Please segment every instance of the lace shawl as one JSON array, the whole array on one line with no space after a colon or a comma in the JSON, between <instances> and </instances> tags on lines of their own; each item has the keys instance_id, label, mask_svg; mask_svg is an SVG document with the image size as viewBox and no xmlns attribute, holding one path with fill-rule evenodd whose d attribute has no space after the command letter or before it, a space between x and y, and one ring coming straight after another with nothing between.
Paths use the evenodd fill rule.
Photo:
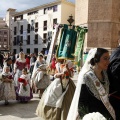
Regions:
<instances>
[{"instance_id":1,"label":"lace shawl","mask_svg":"<svg viewBox=\"0 0 120 120\"><path fill-rule=\"evenodd\" d=\"M99 94L95 87L93 82L91 78L89 76L89 71L84 75L83 79L87 87L93 94L96 98L100 100ZM104 80L104 84L102 84L107 93L109 93L109 82L108 77L106 71L104 71L103 74ZM93 70L89 70L92 71L95 76L95 74Z\"/></svg>"}]
</instances>

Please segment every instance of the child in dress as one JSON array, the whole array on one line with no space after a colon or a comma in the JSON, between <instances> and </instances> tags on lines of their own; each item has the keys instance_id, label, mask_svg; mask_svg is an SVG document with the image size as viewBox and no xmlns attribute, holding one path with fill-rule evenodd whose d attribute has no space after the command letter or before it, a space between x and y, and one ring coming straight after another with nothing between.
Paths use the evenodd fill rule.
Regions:
<instances>
[{"instance_id":1,"label":"child in dress","mask_svg":"<svg viewBox=\"0 0 120 120\"><path fill-rule=\"evenodd\" d=\"M9 104L8 100L15 100L16 98L14 84L13 78L10 72L10 70L9 66L7 66L5 65L3 69L3 71L0 78L0 100L5 100L5 105L8 105Z\"/></svg>"},{"instance_id":2,"label":"child in dress","mask_svg":"<svg viewBox=\"0 0 120 120\"><path fill-rule=\"evenodd\" d=\"M27 68L25 68L22 70L22 74L18 80L19 84L19 86L16 92L17 96L17 98L16 99L21 102L24 103L28 102L29 100L33 98L32 89L30 87L30 75L27 74Z\"/></svg>"}]
</instances>

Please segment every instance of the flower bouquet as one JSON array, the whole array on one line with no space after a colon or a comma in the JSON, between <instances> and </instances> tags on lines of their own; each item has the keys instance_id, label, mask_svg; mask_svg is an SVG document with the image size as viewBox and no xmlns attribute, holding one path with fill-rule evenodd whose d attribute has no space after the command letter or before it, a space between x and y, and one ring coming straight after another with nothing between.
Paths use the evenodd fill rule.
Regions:
<instances>
[{"instance_id":1,"label":"flower bouquet","mask_svg":"<svg viewBox=\"0 0 120 120\"><path fill-rule=\"evenodd\" d=\"M23 83L23 88L26 92L27 91L26 84L27 86L27 81L25 79L21 78L19 78L18 81L22 83Z\"/></svg>"},{"instance_id":2,"label":"flower bouquet","mask_svg":"<svg viewBox=\"0 0 120 120\"><path fill-rule=\"evenodd\" d=\"M83 118L82 120L107 120L103 115L98 112L94 112L92 113L86 114Z\"/></svg>"}]
</instances>

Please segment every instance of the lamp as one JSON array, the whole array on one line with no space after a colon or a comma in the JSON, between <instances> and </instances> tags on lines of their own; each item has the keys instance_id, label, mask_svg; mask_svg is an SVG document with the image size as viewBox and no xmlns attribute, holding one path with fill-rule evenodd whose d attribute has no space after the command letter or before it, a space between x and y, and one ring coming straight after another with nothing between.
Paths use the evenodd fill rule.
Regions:
<instances>
[{"instance_id":1,"label":"lamp","mask_svg":"<svg viewBox=\"0 0 120 120\"><path fill-rule=\"evenodd\" d=\"M69 22L70 26L72 26L72 24L74 21L72 14L71 17L70 15L67 21Z\"/></svg>"}]
</instances>

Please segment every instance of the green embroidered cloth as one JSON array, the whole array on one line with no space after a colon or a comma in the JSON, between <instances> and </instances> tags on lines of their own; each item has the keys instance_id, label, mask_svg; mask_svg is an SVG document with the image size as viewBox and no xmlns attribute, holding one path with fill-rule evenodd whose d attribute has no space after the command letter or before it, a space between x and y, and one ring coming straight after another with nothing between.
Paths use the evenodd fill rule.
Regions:
<instances>
[{"instance_id":1,"label":"green embroidered cloth","mask_svg":"<svg viewBox=\"0 0 120 120\"><path fill-rule=\"evenodd\" d=\"M61 35L60 42L58 48L57 53L56 57L57 55L57 58L62 59L74 59L74 56L71 54L74 54L75 50L75 46L77 37L77 32L73 29L75 28L74 25L72 29L68 29L68 25L64 25Z\"/></svg>"},{"instance_id":2,"label":"green embroidered cloth","mask_svg":"<svg viewBox=\"0 0 120 120\"><path fill-rule=\"evenodd\" d=\"M88 30L85 28L77 27L77 31L78 35L77 40L76 47L74 55L75 55L75 62L76 62L78 66L80 66L80 62L82 58L83 52L83 48L84 44L85 34L86 34Z\"/></svg>"}]
</instances>

